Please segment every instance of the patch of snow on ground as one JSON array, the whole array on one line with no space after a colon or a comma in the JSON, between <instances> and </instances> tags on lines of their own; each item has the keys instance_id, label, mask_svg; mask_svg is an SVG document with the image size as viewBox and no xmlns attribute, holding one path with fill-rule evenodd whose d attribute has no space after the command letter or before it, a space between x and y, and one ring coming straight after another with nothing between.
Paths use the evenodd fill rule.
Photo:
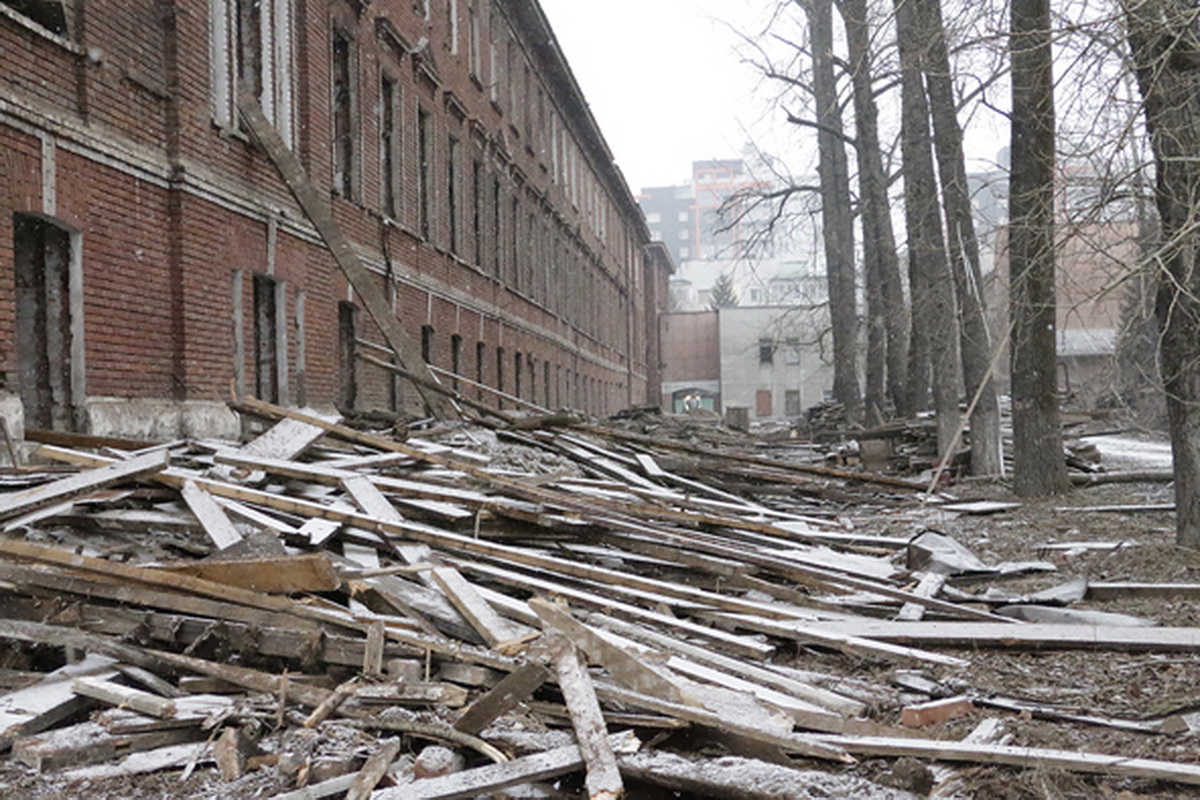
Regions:
<instances>
[{"instance_id":1,"label":"patch of snow on ground","mask_svg":"<svg viewBox=\"0 0 1200 800\"><path fill-rule=\"evenodd\" d=\"M1101 452L1102 462L1108 470L1120 469L1141 470L1170 470L1173 465L1171 446L1169 441L1136 437L1127 435L1084 436L1083 441L1097 446Z\"/></svg>"}]
</instances>

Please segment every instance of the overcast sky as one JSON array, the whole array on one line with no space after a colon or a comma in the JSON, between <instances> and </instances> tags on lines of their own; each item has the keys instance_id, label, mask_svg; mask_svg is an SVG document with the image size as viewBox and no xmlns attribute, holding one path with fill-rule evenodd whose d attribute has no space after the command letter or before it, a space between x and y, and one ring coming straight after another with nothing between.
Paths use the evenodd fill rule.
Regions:
<instances>
[{"instance_id":1,"label":"overcast sky","mask_svg":"<svg viewBox=\"0 0 1200 800\"><path fill-rule=\"evenodd\" d=\"M758 80L752 68L740 63L735 48L739 40L733 30L753 30L765 4L747 0L539 0L608 143L631 188L636 192L644 187L681 184L690 180L692 160L738 157L747 140L762 141L768 127L780 128L764 120L764 102L751 97Z\"/></svg>"},{"instance_id":2,"label":"overcast sky","mask_svg":"<svg viewBox=\"0 0 1200 800\"><path fill-rule=\"evenodd\" d=\"M762 88L755 68L742 63L736 51L741 41L735 31L758 34L771 4L758 0L539 0L616 160L634 193L645 187L688 183L693 160L740 157L743 146L751 140L768 153L782 158L794 170L813 169L815 137L786 124L770 100L770 87ZM969 168L989 168L999 148L1007 144L1008 129L999 119L980 116L965 130Z\"/></svg>"}]
</instances>

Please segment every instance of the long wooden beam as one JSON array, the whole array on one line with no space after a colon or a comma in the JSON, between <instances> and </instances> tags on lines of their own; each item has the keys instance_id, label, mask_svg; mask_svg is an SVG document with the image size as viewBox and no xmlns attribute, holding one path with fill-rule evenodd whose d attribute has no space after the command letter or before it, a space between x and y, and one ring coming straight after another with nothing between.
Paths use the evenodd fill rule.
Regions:
<instances>
[{"instance_id":1,"label":"long wooden beam","mask_svg":"<svg viewBox=\"0 0 1200 800\"><path fill-rule=\"evenodd\" d=\"M460 416L457 408L447 397L429 390L423 383L438 383L422 357L418 346L400 325L391 307L334 218L328 200L323 198L309 179L298 156L288 147L278 132L263 113L258 101L249 89L242 87L238 95L238 109L253 135L273 163L291 192L327 246L341 270L401 364L420 377L423 381L414 383L432 412L441 419L455 419Z\"/></svg>"}]
</instances>

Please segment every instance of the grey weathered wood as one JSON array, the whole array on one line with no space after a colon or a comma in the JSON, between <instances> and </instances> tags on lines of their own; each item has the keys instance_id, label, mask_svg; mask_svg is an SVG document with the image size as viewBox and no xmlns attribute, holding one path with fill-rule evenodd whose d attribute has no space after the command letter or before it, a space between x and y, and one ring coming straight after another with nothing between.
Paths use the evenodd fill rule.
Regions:
<instances>
[{"instance_id":1,"label":"grey weathered wood","mask_svg":"<svg viewBox=\"0 0 1200 800\"><path fill-rule=\"evenodd\" d=\"M560 632L581 649L587 653L591 661L605 667L614 679L635 691L654 695L675 703L696 702L686 696L683 689L667 671L656 668L610 639L612 635L592 629L574 619L566 609L539 597L529 600L529 605L539 616L546 627Z\"/></svg>"},{"instance_id":2,"label":"grey weathered wood","mask_svg":"<svg viewBox=\"0 0 1200 800\"><path fill-rule=\"evenodd\" d=\"M747 628L777 636L817 644L861 657L885 661L931 663L957 667L966 666L969 662L959 658L910 647L875 640L876 637L860 634L854 625L839 620L835 623L803 622L788 620L768 620L744 614L719 614L720 618L729 620ZM999 632L1018 628L1018 626L997 625L989 626L973 623L960 623L963 628L976 629L992 627ZM916 625L922 623L895 623Z\"/></svg>"},{"instance_id":3,"label":"grey weathered wood","mask_svg":"<svg viewBox=\"0 0 1200 800\"><path fill-rule=\"evenodd\" d=\"M477 798L503 789L556 777L583 768L584 760L577 745L569 745L534 755L527 756L504 763L485 766L446 776L418 781L376 793L372 800L453 800L457 798ZM631 731L610 737L610 744L615 752L626 751L637 747L637 738Z\"/></svg>"},{"instance_id":4,"label":"grey weathered wood","mask_svg":"<svg viewBox=\"0 0 1200 800\"><path fill-rule=\"evenodd\" d=\"M4 520L48 506L83 496L96 490L156 473L167 467L169 455L165 450L146 454L125 460L116 461L39 486L17 492L0 495L0 520Z\"/></svg>"},{"instance_id":5,"label":"grey weathered wood","mask_svg":"<svg viewBox=\"0 0 1200 800\"><path fill-rule=\"evenodd\" d=\"M1031 623L1009 626L948 622L891 622L875 620L865 620L858 623L814 623L809 627L811 631L830 635L928 645L940 645L975 648L1016 648L1105 649L1134 652L1143 651L1200 651L1200 628L1168 627L1128 628L1086 625L1060 625Z\"/></svg>"},{"instance_id":6,"label":"grey weathered wood","mask_svg":"<svg viewBox=\"0 0 1200 800\"><path fill-rule=\"evenodd\" d=\"M398 736L377 742L377 749L373 751L362 768L355 777L346 793L345 800L366 800L379 782L387 772L389 767L395 762L402 743Z\"/></svg>"},{"instance_id":7,"label":"grey weathered wood","mask_svg":"<svg viewBox=\"0 0 1200 800\"><path fill-rule=\"evenodd\" d=\"M454 724L455 729L471 734L479 733L493 721L529 697L546 681L550 673L542 664L530 662L511 673L466 709Z\"/></svg>"},{"instance_id":8,"label":"grey weathered wood","mask_svg":"<svg viewBox=\"0 0 1200 800\"><path fill-rule=\"evenodd\" d=\"M71 688L74 678L89 675L107 679L115 676L114 659L91 653L84 660L76 664L69 664L51 672L38 682L0 696L0 750L6 750L18 736L38 733L91 706L91 700L76 695Z\"/></svg>"},{"instance_id":9,"label":"grey weathered wood","mask_svg":"<svg viewBox=\"0 0 1200 800\"><path fill-rule=\"evenodd\" d=\"M588 622L633 638L643 640L666 651L685 656L696 662L718 668L800 699L848 716L859 716L867 711L866 705L861 702L811 684L789 678L776 672L746 661L726 656L711 649L687 643L680 637L672 637L646 627L633 624L599 613L593 613L587 617Z\"/></svg>"},{"instance_id":10,"label":"grey weathered wood","mask_svg":"<svg viewBox=\"0 0 1200 800\"><path fill-rule=\"evenodd\" d=\"M999 764L1039 769L1055 769L1092 774L1116 775L1200 785L1200 766L1196 765L1104 754L978 743L914 739L896 739L872 737L821 736L821 740L844 748L854 754L867 756L910 757L960 762Z\"/></svg>"},{"instance_id":11,"label":"grey weathered wood","mask_svg":"<svg viewBox=\"0 0 1200 800\"><path fill-rule=\"evenodd\" d=\"M295 458L325 434L323 429L300 420L284 419L276 423L266 431L239 449L240 454L250 457L263 457L287 459ZM334 422L341 421L335 418Z\"/></svg>"},{"instance_id":12,"label":"grey weathered wood","mask_svg":"<svg viewBox=\"0 0 1200 800\"><path fill-rule=\"evenodd\" d=\"M292 791L274 795L270 800L321 800L325 798L343 794L352 786L357 777L358 773L352 773L333 778ZM411 781L412 758L405 756L388 765L385 774L393 775L399 785L403 785Z\"/></svg>"},{"instance_id":13,"label":"grey weathered wood","mask_svg":"<svg viewBox=\"0 0 1200 800\"><path fill-rule=\"evenodd\" d=\"M781 733L756 724L760 720L732 718L702 707L674 703L655 696L639 693L608 683L596 683L597 696L633 707L655 712L744 738L750 741L781 748L784 752L797 753L815 758L842 763L853 763L854 759L841 746L832 746L810 734Z\"/></svg>"},{"instance_id":14,"label":"grey weathered wood","mask_svg":"<svg viewBox=\"0 0 1200 800\"><path fill-rule=\"evenodd\" d=\"M587 670L580 660L575 645L563 635L555 633L548 645L554 664L559 686L565 700L578 746L586 767L585 785L589 800L605 800L620 797L625 791L612 747L608 739L606 723Z\"/></svg>"},{"instance_id":15,"label":"grey weathered wood","mask_svg":"<svg viewBox=\"0 0 1200 800\"><path fill-rule=\"evenodd\" d=\"M123 707L158 718L166 718L176 715L176 705L172 700L155 695L151 693L114 683L110 681L94 677L78 677L72 683L72 690L77 694L87 696L113 706Z\"/></svg>"},{"instance_id":16,"label":"grey weathered wood","mask_svg":"<svg viewBox=\"0 0 1200 800\"><path fill-rule=\"evenodd\" d=\"M516 631L485 601L468 581L453 567L438 567L431 570L430 574L435 584L439 586L455 607L489 645L496 647L516 638Z\"/></svg>"},{"instance_id":17,"label":"grey weathered wood","mask_svg":"<svg viewBox=\"0 0 1200 800\"><path fill-rule=\"evenodd\" d=\"M206 492L193 481L185 481L181 490L182 497L205 531L219 550L223 550L242 540L242 536L225 513L224 509Z\"/></svg>"},{"instance_id":18,"label":"grey weathered wood","mask_svg":"<svg viewBox=\"0 0 1200 800\"><path fill-rule=\"evenodd\" d=\"M946 575L931 572L923 575L914 590L914 594L923 597L935 597L946 581ZM917 603L909 602L904 604L896 615L896 620L918 621L925 615L925 607Z\"/></svg>"}]
</instances>

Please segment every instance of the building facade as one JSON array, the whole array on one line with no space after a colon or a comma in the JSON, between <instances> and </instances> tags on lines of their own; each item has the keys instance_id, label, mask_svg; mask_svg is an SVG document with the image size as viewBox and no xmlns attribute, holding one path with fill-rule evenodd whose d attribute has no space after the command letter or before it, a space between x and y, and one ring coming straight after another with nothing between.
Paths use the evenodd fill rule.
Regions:
<instances>
[{"instance_id":1,"label":"building facade","mask_svg":"<svg viewBox=\"0 0 1200 800\"><path fill-rule=\"evenodd\" d=\"M287 404L421 412L421 399L411 387L355 357L383 340L327 248L237 113L237 89L245 85L321 197L328 196L333 217L427 363L543 407L573 406L601 414L659 398L656 314L665 303L670 263L648 248L649 234L536 0L91 0L0 0L0 322L0 359L5 389L19 400L28 426L149 437L236 432L236 420L224 405L232 390Z\"/></svg>"},{"instance_id":2,"label":"building facade","mask_svg":"<svg viewBox=\"0 0 1200 800\"><path fill-rule=\"evenodd\" d=\"M823 338L829 322L827 312L778 306L728 307L715 310L667 313L661 317L662 350L664 359L662 407L679 414L691 407L726 413L730 408L747 407L749 420L756 423L774 423L799 418L805 409L829 399L832 391L831 355Z\"/></svg>"}]
</instances>

